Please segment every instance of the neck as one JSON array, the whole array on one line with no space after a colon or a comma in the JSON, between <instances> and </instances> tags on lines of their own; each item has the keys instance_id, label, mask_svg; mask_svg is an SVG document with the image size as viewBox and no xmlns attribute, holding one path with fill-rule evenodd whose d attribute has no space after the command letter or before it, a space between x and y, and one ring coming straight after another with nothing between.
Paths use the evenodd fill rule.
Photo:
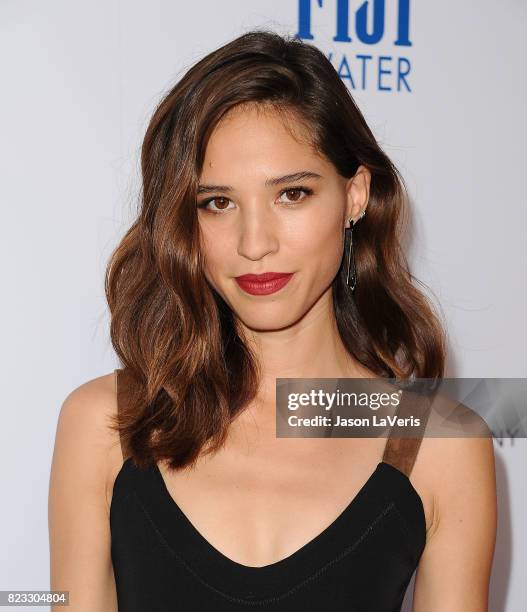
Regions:
<instances>
[{"instance_id":1,"label":"neck","mask_svg":"<svg viewBox=\"0 0 527 612\"><path fill-rule=\"evenodd\" d=\"M281 329L262 331L242 327L244 338L257 357L262 372L260 397L274 397L276 378L350 378L373 377L375 376L350 355L341 340L333 310L331 286L304 316L294 324Z\"/></svg>"}]
</instances>

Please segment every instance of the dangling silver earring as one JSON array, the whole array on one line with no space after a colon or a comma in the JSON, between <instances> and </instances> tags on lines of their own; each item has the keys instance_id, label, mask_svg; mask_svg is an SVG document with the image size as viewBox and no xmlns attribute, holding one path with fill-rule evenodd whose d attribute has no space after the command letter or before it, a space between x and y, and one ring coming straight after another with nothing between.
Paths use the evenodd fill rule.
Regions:
<instances>
[{"instance_id":1,"label":"dangling silver earring","mask_svg":"<svg viewBox=\"0 0 527 612\"><path fill-rule=\"evenodd\" d=\"M357 283L357 274L354 255L352 234L353 228L359 220L363 218L365 214L365 210L364 209L356 222L349 218L350 226L345 229L345 244L348 243L348 256L347 267L346 284L350 289L353 294Z\"/></svg>"}]
</instances>

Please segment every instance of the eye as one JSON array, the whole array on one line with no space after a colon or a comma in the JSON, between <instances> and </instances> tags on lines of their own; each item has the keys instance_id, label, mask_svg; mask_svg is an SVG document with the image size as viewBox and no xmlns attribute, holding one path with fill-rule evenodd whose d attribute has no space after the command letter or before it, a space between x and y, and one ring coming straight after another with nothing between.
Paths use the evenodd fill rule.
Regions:
<instances>
[{"instance_id":1,"label":"eye","mask_svg":"<svg viewBox=\"0 0 527 612\"><path fill-rule=\"evenodd\" d=\"M313 190L309 188L305 187L292 187L282 190L281 195L282 196L286 195L290 202L282 200L282 202L293 204L303 201L307 197L313 194ZM300 192L304 192L306 195L303 197L298 198L295 194L297 194ZM291 200L291 195L294 197Z\"/></svg>"},{"instance_id":2,"label":"eye","mask_svg":"<svg viewBox=\"0 0 527 612\"><path fill-rule=\"evenodd\" d=\"M216 214L221 214L222 211L227 210L227 206L230 201L227 197L219 196L217 197L212 197L204 200L196 206L199 208L204 209ZM215 205L217 209L215 210L208 207L209 204L215 201L219 202Z\"/></svg>"},{"instance_id":3,"label":"eye","mask_svg":"<svg viewBox=\"0 0 527 612\"><path fill-rule=\"evenodd\" d=\"M281 197L286 196L288 200L278 200L281 202L291 206L301 202L309 196L313 194L313 190L307 187L291 187L284 189L279 193ZM229 209L228 207L229 203L233 203L229 199L223 196L217 196L208 198L197 204L198 208L206 210L215 214L220 214ZM215 209L209 207L209 204L214 204ZM298 195L303 192L304 196L299 198Z\"/></svg>"}]
</instances>

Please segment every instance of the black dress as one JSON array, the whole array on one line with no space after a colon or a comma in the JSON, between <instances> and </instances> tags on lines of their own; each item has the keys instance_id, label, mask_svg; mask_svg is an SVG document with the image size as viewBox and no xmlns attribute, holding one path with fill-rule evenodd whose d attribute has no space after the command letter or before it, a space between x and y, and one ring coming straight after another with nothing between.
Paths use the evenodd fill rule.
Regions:
<instances>
[{"instance_id":1,"label":"black dress","mask_svg":"<svg viewBox=\"0 0 527 612\"><path fill-rule=\"evenodd\" d=\"M115 480L110 511L111 553L120 612L189 612L269 610L275 612L394 612L400 610L406 589L417 566L426 541L426 528L423 504L409 477L422 437L409 439L388 437L383 457L367 481L338 517L324 530L294 553L279 561L262 567L245 566L228 558L211 545L196 529L170 495L157 464L143 471L136 467L131 457L126 458ZM406 403L402 400L397 411L400 416Z\"/></svg>"}]
</instances>

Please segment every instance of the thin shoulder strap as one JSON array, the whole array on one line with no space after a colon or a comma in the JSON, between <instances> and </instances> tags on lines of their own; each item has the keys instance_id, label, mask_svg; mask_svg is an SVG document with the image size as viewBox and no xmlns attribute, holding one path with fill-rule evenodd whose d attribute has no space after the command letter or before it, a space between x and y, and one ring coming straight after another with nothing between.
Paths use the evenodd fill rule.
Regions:
<instances>
[{"instance_id":1,"label":"thin shoulder strap","mask_svg":"<svg viewBox=\"0 0 527 612\"><path fill-rule=\"evenodd\" d=\"M395 432L398 429L396 425L392 426L385 446L382 461L390 464L398 469L409 477L415 462L426 427L430 410L430 401L427 397L420 394L404 390L398 407L396 411L396 416L403 419L413 417L414 421L419 418L419 425L413 425L411 430L415 432L415 436L396 437ZM404 427L404 431L408 432L409 425Z\"/></svg>"},{"instance_id":2,"label":"thin shoulder strap","mask_svg":"<svg viewBox=\"0 0 527 612\"><path fill-rule=\"evenodd\" d=\"M115 385L117 401L117 409L119 414L123 414L122 413L129 400L129 387L125 370L119 368L114 370L115 374ZM120 432L120 442L123 458L123 462L131 455L124 439Z\"/></svg>"}]
</instances>

